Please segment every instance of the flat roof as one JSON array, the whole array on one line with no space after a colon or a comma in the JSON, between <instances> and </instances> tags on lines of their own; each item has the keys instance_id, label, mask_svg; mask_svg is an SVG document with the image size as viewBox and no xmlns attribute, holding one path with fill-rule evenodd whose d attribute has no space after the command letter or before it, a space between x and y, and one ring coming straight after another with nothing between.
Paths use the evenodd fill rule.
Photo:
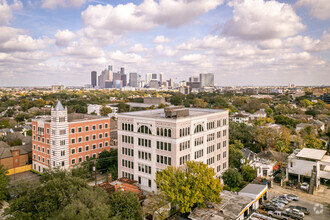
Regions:
<instances>
[{"instance_id":1,"label":"flat roof","mask_svg":"<svg viewBox=\"0 0 330 220\"><path fill-rule=\"evenodd\" d=\"M330 156L326 155L322 158L321 162L322 160L322 162L326 162L330 163Z\"/></svg>"},{"instance_id":2,"label":"flat roof","mask_svg":"<svg viewBox=\"0 0 330 220\"><path fill-rule=\"evenodd\" d=\"M166 118L165 115L164 109L147 110L141 111L127 112L123 113L119 113L118 116L131 116L147 118L162 119L173 120L187 118L191 118L195 117L204 116L215 113L228 112L228 110L211 109L195 108L187 108L185 109L189 109L189 116L184 117L172 118Z\"/></svg>"},{"instance_id":3,"label":"flat roof","mask_svg":"<svg viewBox=\"0 0 330 220\"><path fill-rule=\"evenodd\" d=\"M210 220L223 219L236 219L247 206L253 201L255 201L253 199L244 195L238 195L238 194L227 191L223 190L225 191L222 191L220 197L222 200L220 204L212 203L211 204L206 206L210 208L197 208L192 211L189 216L189 218L194 219L206 219Z\"/></svg>"},{"instance_id":4,"label":"flat roof","mask_svg":"<svg viewBox=\"0 0 330 220\"><path fill-rule=\"evenodd\" d=\"M326 153L326 150L321 150L309 148L304 148L295 156L297 157L304 158L308 159L321 160Z\"/></svg>"},{"instance_id":5,"label":"flat roof","mask_svg":"<svg viewBox=\"0 0 330 220\"><path fill-rule=\"evenodd\" d=\"M248 184L247 186L242 189L239 193L247 193L251 194L258 195L262 192L267 188L267 185L255 184Z\"/></svg>"}]
</instances>

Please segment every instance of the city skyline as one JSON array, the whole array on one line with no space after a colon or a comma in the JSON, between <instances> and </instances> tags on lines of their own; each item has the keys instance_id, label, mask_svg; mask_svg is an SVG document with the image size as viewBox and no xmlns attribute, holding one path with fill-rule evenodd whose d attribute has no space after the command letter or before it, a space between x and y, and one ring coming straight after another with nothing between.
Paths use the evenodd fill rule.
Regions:
<instances>
[{"instance_id":1,"label":"city skyline","mask_svg":"<svg viewBox=\"0 0 330 220\"><path fill-rule=\"evenodd\" d=\"M56 1L44 0L36 1L0 0L0 28L3 34L0 38L0 86L49 86L53 84L63 84L69 86L82 86L90 83L92 70L100 74L104 68L110 64L117 70L121 67L125 67L126 76L131 72L143 76L148 73L164 73L164 79L172 78L177 82L202 73L214 73L214 83L219 86L270 85L287 85L291 83L298 85L330 85L330 79L330 42L330 2L325 0L320 1L308 0L287 1L241 0L226 1L222 0L200 0L190 1L176 0L113 1L67 0Z\"/></svg>"}]
</instances>

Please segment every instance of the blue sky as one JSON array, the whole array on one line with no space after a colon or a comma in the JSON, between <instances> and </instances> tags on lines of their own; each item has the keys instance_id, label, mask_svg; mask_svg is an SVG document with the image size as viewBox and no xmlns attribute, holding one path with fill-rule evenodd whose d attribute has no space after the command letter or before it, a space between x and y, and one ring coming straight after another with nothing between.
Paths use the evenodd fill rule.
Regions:
<instances>
[{"instance_id":1,"label":"blue sky","mask_svg":"<svg viewBox=\"0 0 330 220\"><path fill-rule=\"evenodd\" d=\"M0 86L43 86L60 83L67 85L82 85L90 83L90 72L95 70L99 73L110 64L116 71L125 66L126 73L137 72L142 76L150 72L156 73L163 72L166 79L173 78L177 81L186 80L191 76L206 72L214 72L217 85L223 86L240 85L286 85L293 83L300 85L330 85L330 0L269 1L261 0L157 0L130 1L124 0L32 0L28 1L10 0L0 0L0 82Z\"/></svg>"}]
</instances>

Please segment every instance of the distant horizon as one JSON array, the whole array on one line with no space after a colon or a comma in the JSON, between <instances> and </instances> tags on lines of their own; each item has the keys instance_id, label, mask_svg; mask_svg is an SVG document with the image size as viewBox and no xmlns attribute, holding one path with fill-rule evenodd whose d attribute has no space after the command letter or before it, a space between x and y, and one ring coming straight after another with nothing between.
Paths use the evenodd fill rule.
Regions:
<instances>
[{"instance_id":1,"label":"distant horizon","mask_svg":"<svg viewBox=\"0 0 330 220\"><path fill-rule=\"evenodd\" d=\"M294 0L290 1L276 0L195 0L191 1L179 0L130 0L112 1L76 0L0 0L0 29L1 33L0 46L0 86L25 86L61 84L79 86L90 82L90 71L97 71L99 75L108 65L112 65L114 73L124 67L126 73L134 72L142 74L164 72L164 79L188 80L188 77L200 73L215 73L214 81L222 85L285 85L292 83L299 85L330 85L330 1L320 0L315 5L315 0Z\"/></svg>"}]
</instances>

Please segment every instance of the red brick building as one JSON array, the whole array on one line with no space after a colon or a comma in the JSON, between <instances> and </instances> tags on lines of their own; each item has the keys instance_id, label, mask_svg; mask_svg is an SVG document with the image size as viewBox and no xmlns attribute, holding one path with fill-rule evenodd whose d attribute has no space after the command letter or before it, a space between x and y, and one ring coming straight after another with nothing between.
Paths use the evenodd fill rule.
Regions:
<instances>
[{"instance_id":1,"label":"red brick building","mask_svg":"<svg viewBox=\"0 0 330 220\"><path fill-rule=\"evenodd\" d=\"M33 164L32 168L37 171L41 172L45 169L49 169L57 167L69 168L90 158L96 158L100 152L105 150L110 151L110 118L91 115L77 114L68 114L67 109L62 106L61 102L58 102L55 108L52 109L51 116L47 116L34 119L32 122L32 156Z\"/></svg>"}]
</instances>

